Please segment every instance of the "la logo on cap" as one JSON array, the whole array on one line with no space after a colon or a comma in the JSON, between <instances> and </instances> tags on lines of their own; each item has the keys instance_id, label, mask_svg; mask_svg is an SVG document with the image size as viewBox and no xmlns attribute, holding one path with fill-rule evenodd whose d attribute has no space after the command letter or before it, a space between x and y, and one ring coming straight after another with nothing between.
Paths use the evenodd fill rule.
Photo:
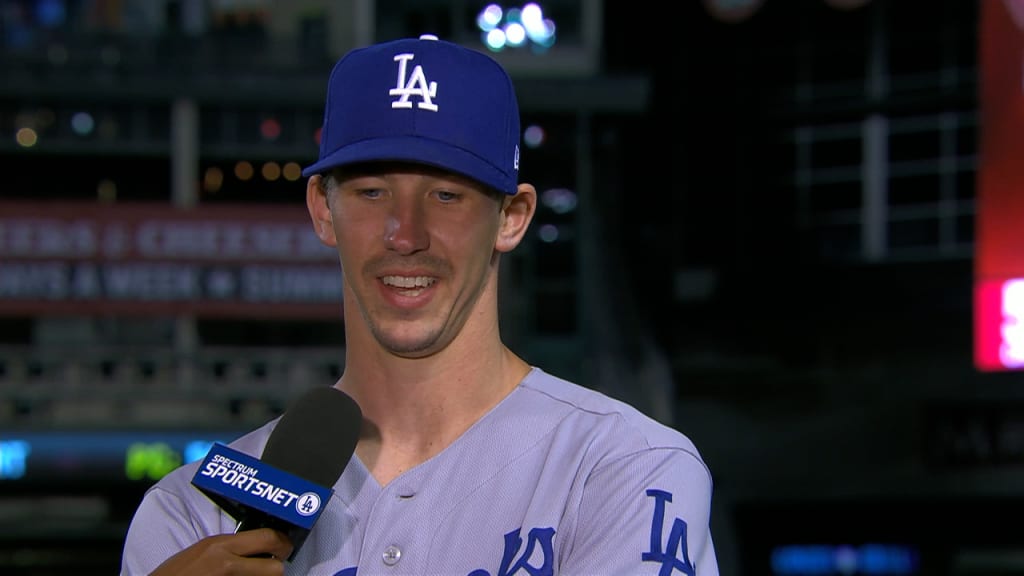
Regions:
<instances>
[{"instance_id":1,"label":"la logo on cap","mask_svg":"<svg viewBox=\"0 0 1024 576\"><path fill-rule=\"evenodd\" d=\"M438 106L432 100L436 96L437 82L428 82L421 65L416 65L413 69L411 77L407 77L407 65L409 61L414 59L415 55L411 53L403 53L395 55L394 60L399 63L397 83L395 87L388 92L390 96L400 96L399 100L392 101L391 108L402 109L412 108L412 102L408 100L411 96L418 95L421 99L417 106L419 108L437 112ZM438 40L437 36L428 34L420 35L420 40Z\"/></svg>"},{"instance_id":2,"label":"la logo on cap","mask_svg":"<svg viewBox=\"0 0 1024 576\"><path fill-rule=\"evenodd\" d=\"M408 99L412 96L418 95L421 99L416 107L432 111L438 111L438 106L432 100L436 96L437 82L428 82L421 65L416 65L407 81L407 63L414 58L414 54L408 53L395 55L394 60L399 63L397 83L395 87L389 90L389 95L401 97L391 103L391 108L412 108L412 102Z\"/></svg>"}]
</instances>

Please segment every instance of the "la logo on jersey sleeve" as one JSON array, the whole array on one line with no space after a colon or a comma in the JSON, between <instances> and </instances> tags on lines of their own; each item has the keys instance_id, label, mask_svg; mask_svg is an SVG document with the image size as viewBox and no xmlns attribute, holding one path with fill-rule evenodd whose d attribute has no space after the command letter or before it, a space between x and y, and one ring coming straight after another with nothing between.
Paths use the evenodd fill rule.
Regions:
<instances>
[{"instance_id":1,"label":"la logo on jersey sleeve","mask_svg":"<svg viewBox=\"0 0 1024 576\"><path fill-rule=\"evenodd\" d=\"M695 568L689 557L687 542L687 523L679 518L674 518L669 532L668 541L663 544L663 529L665 525L665 508L667 503L672 501L672 494L663 490L651 489L646 491L647 495L654 499L655 506L652 519L650 541L650 550L643 553L641 557L643 562L652 562L662 564L658 576L670 576L677 571L688 576L695 576Z\"/></svg>"}]
</instances>

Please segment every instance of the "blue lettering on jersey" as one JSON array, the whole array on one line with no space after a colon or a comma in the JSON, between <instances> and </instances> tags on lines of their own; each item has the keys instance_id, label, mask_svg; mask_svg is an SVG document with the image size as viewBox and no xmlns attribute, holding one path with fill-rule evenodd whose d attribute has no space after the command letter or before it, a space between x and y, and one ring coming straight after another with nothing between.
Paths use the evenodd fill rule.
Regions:
<instances>
[{"instance_id":1,"label":"blue lettering on jersey","mask_svg":"<svg viewBox=\"0 0 1024 576\"><path fill-rule=\"evenodd\" d=\"M504 535L504 553L499 569L495 576L511 576L519 574L521 569L530 576L553 576L553 537L556 531L552 528L533 528L529 531L526 548L519 557L515 558L522 546L523 542L519 528ZM542 556L542 562L540 566L533 566L528 563L534 552L535 547L539 544ZM471 572L466 576L492 576L485 570L479 569Z\"/></svg>"},{"instance_id":2,"label":"blue lettering on jersey","mask_svg":"<svg viewBox=\"0 0 1024 576\"><path fill-rule=\"evenodd\" d=\"M688 576L695 576L695 569L688 556L687 541L687 524L679 518L674 518L666 548L662 549L662 539L665 511L665 504L672 501L672 494L661 490L650 489L646 491L647 495L655 499L655 508L652 520L650 543L650 551L642 553L641 561L660 563L659 576L671 576L676 570ZM681 557L676 556L677 551L681 552Z\"/></svg>"},{"instance_id":3,"label":"blue lettering on jersey","mask_svg":"<svg viewBox=\"0 0 1024 576\"><path fill-rule=\"evenodd\" d=\"M349 567L351 568L346 568L333 575L335 576L356 576L357 572L357 567Z\"/></svg>"}]
</instances>

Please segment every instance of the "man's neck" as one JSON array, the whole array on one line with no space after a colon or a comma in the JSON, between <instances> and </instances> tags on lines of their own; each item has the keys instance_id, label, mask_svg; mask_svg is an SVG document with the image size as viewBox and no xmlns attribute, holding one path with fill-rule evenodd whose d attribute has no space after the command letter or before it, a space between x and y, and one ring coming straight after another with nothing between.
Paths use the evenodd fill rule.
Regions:
<instances>
[{"instance_id":1,"label":"man's neck","mask_svg":"<svg viewBox=\"0 0 1024 576\"><path fill-rule=\"evenodd\" d=\"M499 342L488 350L478 346L459 358L457 350L449 349L427 358L409 359L392 356L381 358L373 354L348 354L353 363L348 364L338 386L356 400L363 412L364 426L356 453L381 485L385 485L398 475L440 453L511 392L529 371L529 366Z\"/></svg>"}]
</instances>

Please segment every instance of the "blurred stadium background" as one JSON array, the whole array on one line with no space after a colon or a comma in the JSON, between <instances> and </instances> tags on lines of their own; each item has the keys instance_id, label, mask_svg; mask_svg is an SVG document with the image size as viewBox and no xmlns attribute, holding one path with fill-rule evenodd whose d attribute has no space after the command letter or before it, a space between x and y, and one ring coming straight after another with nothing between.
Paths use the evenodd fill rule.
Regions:
<instances>
[{"instance_id":1,"label":"blurred stadium background","mask_svg":"<svg viewBox=\"0 0 1024 576\"><path fill-rule=\"evenodd\" d=\"M0 573L7 575L110 574L117 570L123 533L143 490L168 470L278 414L299 391L333 381L343 370L337 263L308 230L298 169L315 158L326 76L338 55L372 41L430 33L490 52L512 71L523 107L523 179L536 184L544 202L528 239L505 263L503 332L511 346L547 370L623 398L693 437L716 477L713 528L723 575L923 574L942 575L1024 574L1024 387L1014 318L1024 323L1011 255L983 270L979 245L1024 254L1024 211L1012 184L997 194L981 186L982 69L993 71L1005 116L987 115L1003 160L1001 176L1024 184L1011 149L1023 121L1024 2L1016 0L709 0L657 3L575 0L499 4L462 0L0 0ZM975 293L1002 294L993 333L981 333ZM982 206L994 206L1002 235L983 235Z\"/></svg>"}]
</instances>

